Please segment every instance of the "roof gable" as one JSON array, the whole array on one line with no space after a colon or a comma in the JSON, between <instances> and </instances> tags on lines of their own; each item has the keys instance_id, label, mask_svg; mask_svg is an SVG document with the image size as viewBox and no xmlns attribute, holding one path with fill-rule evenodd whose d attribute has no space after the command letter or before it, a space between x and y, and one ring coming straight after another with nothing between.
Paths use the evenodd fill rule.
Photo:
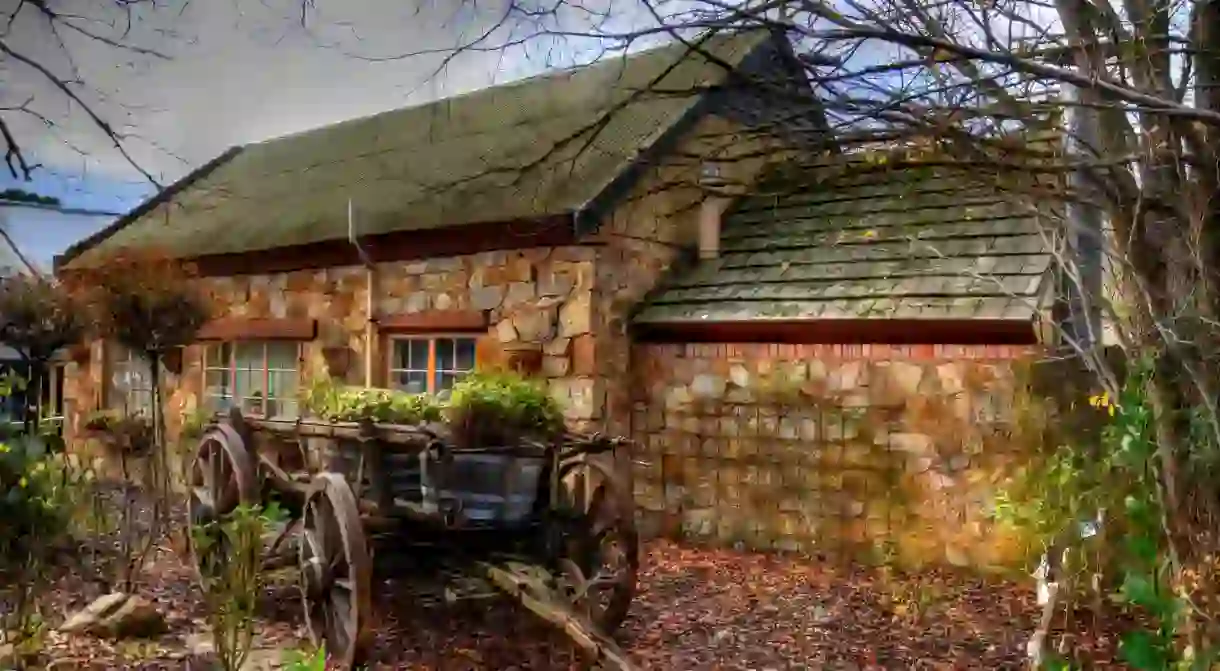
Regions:
<instances>
[{"instance_id":1,"label":"roof gable","mask_svg":"<svg viewBox=\"0 0 1220 671\"><path fill-rule=\"evenodd\" d=\"M406 109L396 110L233 150L98 236L68 251L65 262L86 264L122 248L154 246L183 257L250 252L347 238L347 202L353 202L358 235L366 236L495 221L506 222L578 213L597 199L653 145L698 106L706 89L717 86L728 73L722 64L738 65L770 38L764 31L711 36L697 46L712 56L710 61L681 43ZM173 204L166 216L156 216L157 205L172 196Z\"/></svg>"}]
</instances>

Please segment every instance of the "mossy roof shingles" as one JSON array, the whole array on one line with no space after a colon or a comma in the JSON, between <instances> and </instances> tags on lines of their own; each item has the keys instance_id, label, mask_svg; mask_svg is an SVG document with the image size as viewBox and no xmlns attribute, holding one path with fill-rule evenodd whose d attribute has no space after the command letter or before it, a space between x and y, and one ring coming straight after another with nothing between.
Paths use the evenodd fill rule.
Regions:
<instances>
[{"instance_id":1,"label":"mossy roof shingles","mask_svg":"<svg viewBox=\"0 0 1220 671\"><path fill-rule=\"evenodd\" d=\"M986 181L923 169L893 172L847 171L797 187L788 182L767 184L765 192L781 194L744 197L724 217L719 258L705 261L673 279L643 306L634 319L637 323L728 322L752 320L861 319L1032 319L1042 307L1051 258L1043 220L1031 204L1000 192Z\"/></svg>"},{"instance_id":2,"label":"mossy roof shingles","mask_svg":"<svg viewBox=\"0 0 1220 671\"><path fill-rule=\"evenodd\" d=\"M718 35L698 44L698 52L681 43L408 108L391 111L244 147L175 195L168 217L154 211L135 218L80 255L74 265L125 248L153 247L182 256L243 252L347 238L347 200L357 208L360 235L435 228L470 223L533 219L577 211L595 197L697 103L702 93L728 76L723 64L736 65L769 37L766 31Z\"/></svg>"}]
</instances>

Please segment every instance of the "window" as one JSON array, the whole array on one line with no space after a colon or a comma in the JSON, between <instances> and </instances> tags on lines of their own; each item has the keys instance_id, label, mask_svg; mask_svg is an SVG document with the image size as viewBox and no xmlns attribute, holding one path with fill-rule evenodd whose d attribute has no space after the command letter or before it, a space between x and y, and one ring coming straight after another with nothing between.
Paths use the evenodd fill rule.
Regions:
<instances>
[{"instance_id":1,"label":"window","mask_svg":"<svg viewBox=\"0 0 1220 671\"><path fill-rule=\"evenodd\" d=\"M125 348L115 346L113 353L111 382L114 395L110 404L110 408L122 411L126 414L151 416L152 406L152 377L150 364L145 359Z\"/></svg>"},{"instance_id":2,"label":"window","mask_svg":"<svg viewBox=\"0 0 1220 671\"><path fill-rule=\"evenodd\" d=\"M298 368L300 352L297 342L273 342L246 341L209 344L205 349L203 405L208 412L223 411L237 404L244 413L262 416L294 418L300 413L297 395L299 377Z\"/></svg>"},{"instance_id":3,"label":"window","mask_svg":"<svg viewBox=\"0 0 1220 671\"><path fill-rule=\"evenodd\" d=\"M390 355L390 386L412 393L438 393L452 388L455 382L475 368L476 338L454 336L397 337L391 340Z\"/></svg>"}]
</instances>

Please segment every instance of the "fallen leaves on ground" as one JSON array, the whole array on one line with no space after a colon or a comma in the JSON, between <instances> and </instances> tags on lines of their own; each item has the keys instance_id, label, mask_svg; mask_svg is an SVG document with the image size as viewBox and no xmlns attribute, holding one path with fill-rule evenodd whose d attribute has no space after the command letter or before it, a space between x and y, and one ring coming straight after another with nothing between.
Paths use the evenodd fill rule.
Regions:
<instances>
[{"instance_id":1,"label":"fallen leaves on ground","mask_svg":"<svg viewBox=\"0 0 1220 671\"><path fill-rule=\"evenodd\" d=\"M1024 648L1039 612L1028 586L932 571L913 576L893 576L873 568L843 568L801 558L686 547L659 541L644 544L638 595L619 638L632 659L643 669L671 670L890 669L1016 669L1024 667ZM372 668L459 671L470 669L581 669L576 649L563 637L505 598L448 604L419 597L404 580L377 585ZM48 634L48 652L59 661L56 669L185 669L190 658L188 639L198 639L202 624L202 606L189 569L173 553L159 552L142 578L140 593L163 609L172 631L156 641L132 643ZM292 571L275 575L264 598L259 628L260 646L284 649L306 646ZM1090 660L1092 668L1123 668L1113 662L1115 641L1102 625L1081 614L1071 624L1073 650ZM75 574L60 575L47 605L59 616L49 618L52 625L97 595L100 589Z\"/></svg>"}]
</instances>

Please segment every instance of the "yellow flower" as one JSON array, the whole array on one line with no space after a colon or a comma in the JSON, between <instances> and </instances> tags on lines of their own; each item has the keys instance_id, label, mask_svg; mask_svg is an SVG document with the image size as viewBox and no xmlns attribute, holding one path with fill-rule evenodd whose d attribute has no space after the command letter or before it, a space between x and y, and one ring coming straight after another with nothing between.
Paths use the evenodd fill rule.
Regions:
<instances>
[{"instance_id":1,"label":"yellow flower","mask_svg":"<svg viewBox=\"0 0 1220 671\"><path fill-rule=\"evenodd\" d=\"M21 477L18 483L18 484L20 488L24 488L28 485L28 481L25 477Z\"/></svg>"},{"instance_id":2,"label":"yellow flower","mask_svg":"<svg viewBox=\"0 0 1220 671\"><path fill-rule=\"evenodd\" d=\"M1116 410L1116 405L1106 392L1090 396L1089 400L1089 404L1093 407L1106 410L1110 416L1114 417Z\"/></svg>"},{"instance_id":3,"label":"yellow flower","mask_svg":"<svg viewBox=\"0 0 1220 671\"><path fill-rule=\"evenodd\" d=\"M2 443L0 443L0 453L6 453L10 451L10 447L6 444Z\"/></svg>"}]
</instances>

